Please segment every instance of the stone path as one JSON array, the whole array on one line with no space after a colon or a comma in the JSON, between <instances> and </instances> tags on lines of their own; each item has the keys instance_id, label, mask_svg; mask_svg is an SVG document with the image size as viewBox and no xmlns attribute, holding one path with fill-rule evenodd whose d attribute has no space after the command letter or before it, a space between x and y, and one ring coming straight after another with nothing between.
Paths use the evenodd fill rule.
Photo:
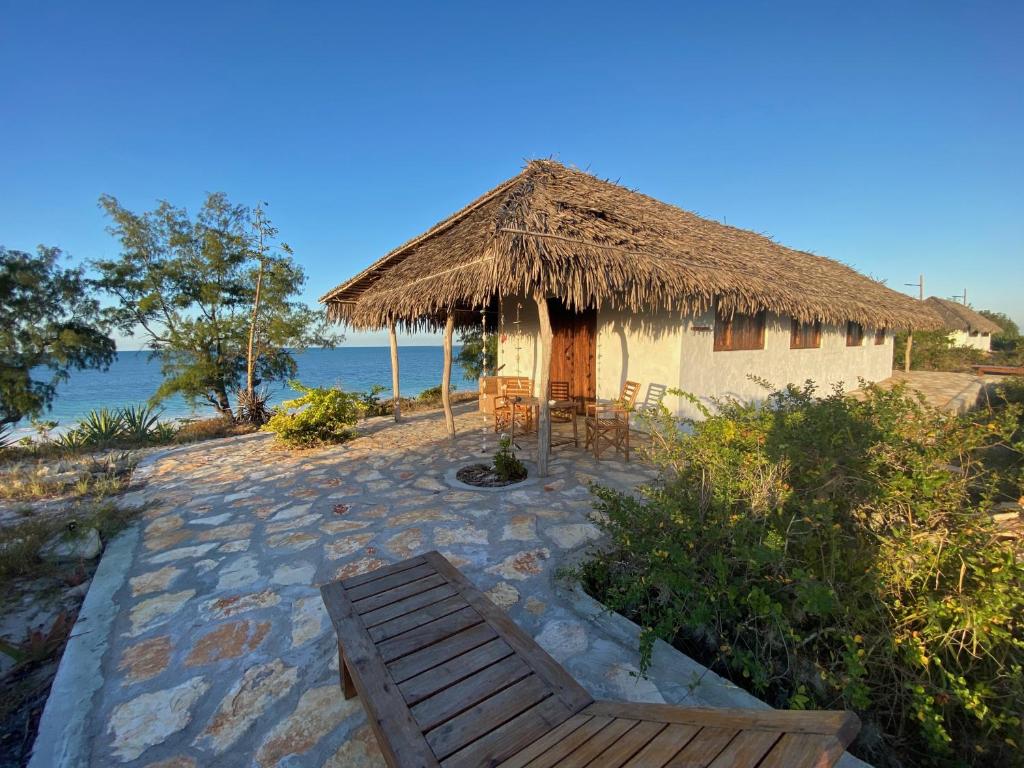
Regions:
<instances>
[{"instance_id":1,"label":"stone path","mask_svg":"<svg viewBox=\"0 0 1024 768\"><path fill-rule=\"evenodd\" d=\"M73 758L75 764L190 768L194 766L374 766L383 764L358 699L345 702L338 691L336 642L317 585L433 549L440 550L593 693L608 698L656 701L684 699L693 692L677 681L637 679L635 643L598 615L584 616L553 575L569 554L600 535L591 520L590 481L628 489L652 473L638 465L607 459L599 463L581 451L557 449L548 481L501 493L454 490L443 481L446 472L495 449L495 437L476 412L458 416L459 438L447 441L439 414L419 415L398 426L379 420L368 434L343 446L307 452L278 451L268 435L250 435L180 449L146 465L147 485L128 501L148 503L123 585L113 595L115 616L101 664L102 681L87 710L85 753ZM678 672L686 658L673 651L669 666ZM530 459L532 438L526 439L522 456ZM44 720L42 734L59 725Z\"/></svg>"},{"instance_id":2,"label":"stone path","mask_svg":"<svg viewBox=\"0 0 1024 768\"><path fill-rule=\"evenodd\" d=\"M882 388L889 388L899 383L905 383L907 387L921 393L928 403L938 409L955 413L964 413L976 407L983 401L987 387L999 381L1001 377L987 376L978 376L972 373L921 371L904 372L896 370L891 377L879 383Z\"/></svg>"}]
</instances>

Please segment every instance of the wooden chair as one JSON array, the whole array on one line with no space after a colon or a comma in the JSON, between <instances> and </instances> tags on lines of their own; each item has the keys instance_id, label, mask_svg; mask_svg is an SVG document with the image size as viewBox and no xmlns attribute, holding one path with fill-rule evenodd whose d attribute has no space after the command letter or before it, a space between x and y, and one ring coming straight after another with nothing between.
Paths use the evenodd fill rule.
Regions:
<instances>
[{"instance_id":1,"label":"wooden chair","mask_svg":"<svg viewBox=\"0 0 1024 768\"><path fill-rule=\"evenodd\" d=\"M576 416L576 403L570 396L569 382L563 381L551 381L550 386L550 418L553 423L571 423L573 435L572 444L578 448L578 432ZM559 445L568 444L568 440L563 440L556 443ZM555 446L553 431L550 445Z\"/></svg>"},{"instance_id":2,"label":"wooden chair","mask_svg":"<svg viewBox=\"0 0 1024 768\"><path fill-rule=\"evenodd\" d=\"M395 768L521 768L528 766L583 766L647 768L726 766L733 768L827 768L839 760L859 729L858 717L850 712L710 709L662 704L597 701L561 666L438 552L431 552L320 588L337 635L342 692L346 699L359 695L388 766Z\"/></svg>"},{"instance_id":3,"label":"wooden chair","mask_svg":"<svg viewBox=\"0 0 1024 768\"><path fill-rule=\"evenodd\" d=\"M625 381L619 398L611 403L588 404L585 422L586 432L585 449L593 449L595 458L600 459L602 447L613 446L617 453L623 453L627 463L629 459L629 415L634 406L640 390L640 384L632 381Z\"/></svg>"},{"instance_id":4,"label":"wooden chair","mask_svg":"<svg viewBox=\"0 0 1024 768\"><path fill-rule=\"evenodd\" d=\"M532 428L533 418L533 406L531 402L533 387L533 381L528 378L510 378L504 382L501 395L494 402L494 432L510 431L514 434L528 431ZM516 398L524 398L528 402L516 402Z\"/></svg>"}]
</instances>

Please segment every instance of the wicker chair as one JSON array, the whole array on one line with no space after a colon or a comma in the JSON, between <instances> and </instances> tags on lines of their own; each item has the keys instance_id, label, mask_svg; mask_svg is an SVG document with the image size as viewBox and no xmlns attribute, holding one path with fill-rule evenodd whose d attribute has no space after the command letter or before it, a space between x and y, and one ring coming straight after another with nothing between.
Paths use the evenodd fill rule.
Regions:
<instances>
[{"instance_id":1,"label":"wicker chair","mask_svg":"<svg viewBox=\"0 0 1024 768\"><path fill-rule=\"evenodd\" d=\"M585 447L594 451L595 458L600 459L603 447L613 446L617 453L623 453L626 461L629 462L629 413L633 408L640 390L640 383L625 381L619 399L611 403L588 404L585 423L586 427L586 440Z\"/></svg>"},{"instance_id":2,"label":"wicker chair","mask_svg":"<svg viewBox=\"0 0 1024 768\"><path fill-rule=\"evenodd\" d=\"M578 448L578 431L576 419L576 404L570 395L569 383L565 381L551 381L550 386L550 416L552 423L571 423L573 435L572 442L574 446ZM566 439L558 441L557 445L566 445L570 442ZM550 445L555 446L553 431Z\"/></svg>"},{"instance_id":3,"label":"wicker chair","mask_svg":"<svg viewBox=\"0 0 1024 768\"><path fill-rule=\"evenodd\" d=\"M501 395L494 400L494 432L509 431L516 433L528 432L532 427L533 421L533 406L528 402L521 403L516 402L516 398L532 398L533 382L528 378L510 378L504 382Z\"/></svg>"}]
</instances>

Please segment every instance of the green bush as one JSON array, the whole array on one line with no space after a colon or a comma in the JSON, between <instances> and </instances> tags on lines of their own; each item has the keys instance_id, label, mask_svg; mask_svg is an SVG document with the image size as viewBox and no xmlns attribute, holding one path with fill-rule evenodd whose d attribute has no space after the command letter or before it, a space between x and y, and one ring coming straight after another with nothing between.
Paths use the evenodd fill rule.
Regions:
<instances>
[{"instance_id":1,"label":"green bush","mask_svg":"<svg viewBox=\"0 0 1024 768\"><path fill-rule=\"evenodd\" d=\"M971 366L985 362L987 358L983 351L971 348L953 346L948 331L914 331L911 349L911 370L966 372L971 372ZM903 368L907 336L907 332L901 332L896 335L894 343L894 366L899 369Z\"/></svg>"},{"instance_id":2,"label":"green bush","mask_svg":"<svg viewBox=\"0 0 1024 768\"><path fill-rule=\"evenodd\" d=\"M511 437L504 436L500 439L498 449L495 453L493 463L495 474L502 480L508 482L522 479L527 476L527 470L524 464L515 455Z\"/></svg>"},{"instance_id":3,"label":"green bush","mask_svg":"<svg viewBox=\"0 0 1024 768\"><path fill-rule=\"evenodd\" d=\"M306 387L295 381L291 381L288 386L301 393L301 397L284 402L264 428L275 433L278 440L292 447L310 447L325 444L343 442L356 435L354 427L367 408L361 393L348 393L339 389Z\"/></svg>"},{"instance_id":4,"label":"green bush","mask_svg":"<svg viewBox=\"0 0 1024 768\"><path fill-rule=\"evenodd\" d=\"M663 409L651 418L651 457L662 470L662 479L633 496L595 487L597 506L611 541L610 548L575 571L590 592L643 626L641 661L648 664L655 637L665 639L780 708L853 708L865 723L855 751L880 765L913 764L962 765L985 759L995 765L1021 765L1021 704L1024 700L1024 568L1011 545L997 536L989 513L1000 481L978 458L989 446L1008 443L1020 411L1017 405L989 413L986 420L937 413L899 387L887 392L871 386L860 402L837 392L818 400L811 385L772 394L762 407L725 400L702 421L678 423Z\"/></svg>"}]
</instances>

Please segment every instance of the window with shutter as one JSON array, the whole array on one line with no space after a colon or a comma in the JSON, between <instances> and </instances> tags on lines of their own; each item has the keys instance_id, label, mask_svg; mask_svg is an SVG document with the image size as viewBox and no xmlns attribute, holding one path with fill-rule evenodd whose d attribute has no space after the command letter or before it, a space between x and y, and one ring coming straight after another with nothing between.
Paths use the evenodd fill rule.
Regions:
<instances>
[{"instance_id":1,"label":"window with shutter","mask_svg":"<svg viewBox=\"0 0 1024 768\"><path fill-rule=\"evenodd\" d=\"M851 321L847 323L846 346L861 346L863 342L864 331L862 324Z\"/></svg>"},{"instance_id":2,"label":"window with shutter","mask_svg":"<svg viewBox=\"0 0 1024 768\"><path fill-rule=\"evenodd\" d=\"M765 311L753 315L734 313L730 318L720 315L716 316L714 339L714 351L762 350L764 346Z\"/></svg>"},{"instance_id":3,"label":"window with shutter","mask_svg":"<svg viewBox=\"0 0 1024 768\"><path fill-rule=\"evenodd\" d=\"M820 333L821 325L818 320L812 323L803 322L793 318L791 329L791 349L808 349L820 347Z\"/></svg>"}]
</instances>

